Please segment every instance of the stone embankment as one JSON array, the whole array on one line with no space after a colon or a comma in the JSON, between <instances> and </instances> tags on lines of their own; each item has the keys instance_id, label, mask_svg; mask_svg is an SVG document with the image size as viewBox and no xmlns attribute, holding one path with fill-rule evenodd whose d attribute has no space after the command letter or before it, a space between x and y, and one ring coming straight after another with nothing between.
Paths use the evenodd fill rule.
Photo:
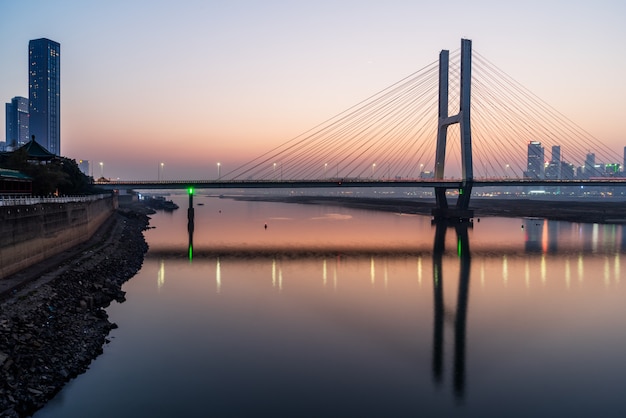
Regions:
<instances>
[{"instance_id":1,"label":"stone embankment","mask_svg":"<svg viewBox=\"0 0 626 418\"><path fill-rule=\"evenodd\" d=\"M21 272L13 289L4 291L0 304L0 417L21 417L30 416L50 399L72 378L86 371L91 361L102 352L110 330L116 328L116 324L110 322L105 309L113 300L124 301L124 293L120 287L140 269L147 246L142 233L148 226L148 217L141 212L119 210L114 213L90 241L75 249L72 254L65 254L65 261L60 265L54 265L54 260L47 260L48 271Z\"/></svg>"}]
</instances>

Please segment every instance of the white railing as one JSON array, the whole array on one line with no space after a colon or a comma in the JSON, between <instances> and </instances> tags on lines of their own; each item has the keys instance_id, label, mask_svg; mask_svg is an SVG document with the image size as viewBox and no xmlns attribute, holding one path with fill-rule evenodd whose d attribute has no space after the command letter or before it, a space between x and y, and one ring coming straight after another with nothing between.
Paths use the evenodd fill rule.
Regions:
<instances>
[{"instance_id":1,"label":"white railing","mask_svg":"<svg viewBox=\"0 0 626 418\"><path fill-rule=\"evenodd\" d=\"M49 203L59 203L82 202L89 202L111 197L111 194L99 194L95 195L71 196L45 197L22 197L0 196L0 206L12 206L31 205Z\"/></svg>"}]
</instances>

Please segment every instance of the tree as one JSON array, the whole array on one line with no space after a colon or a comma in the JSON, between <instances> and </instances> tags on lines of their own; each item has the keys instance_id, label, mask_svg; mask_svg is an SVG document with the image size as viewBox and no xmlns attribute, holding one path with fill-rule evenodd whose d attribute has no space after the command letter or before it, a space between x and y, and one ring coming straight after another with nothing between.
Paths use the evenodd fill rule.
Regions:
<instances>
[{"instance_id":1,"label":"tree","mask_svg":"<svg viewBox=\"0 0 626 418\"><path fill-rule=\"evenodd\" d=\"M3 161L0 161L0 166L22 172L32 178L32 189L33 195L37 195L44 196L56 193L64 195L87 194L96 193L96 189L92 186L90 178L81 172L75 160L62 157L57 157L46 163L42 163L30 161L26 150L21 148L11 153L4 155Z\"/></svg>"}]
</instances>

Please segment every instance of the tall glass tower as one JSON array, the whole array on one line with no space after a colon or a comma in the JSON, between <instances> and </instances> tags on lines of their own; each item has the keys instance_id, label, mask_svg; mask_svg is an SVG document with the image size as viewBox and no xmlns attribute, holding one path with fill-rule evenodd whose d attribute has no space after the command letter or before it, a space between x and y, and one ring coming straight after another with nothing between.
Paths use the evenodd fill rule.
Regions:
<instances>
[{"instance_id":1,"label":"tall glass tower","mask_svg":"<svg viewBox=\"0 0 626 418\"><path fill-rule=\"evenodd\" d=\"M60 156L60 43L44 38L29 41L29 86L30 134L35 136L35 140L50 152Z\"/></svg>"}]
</instances>

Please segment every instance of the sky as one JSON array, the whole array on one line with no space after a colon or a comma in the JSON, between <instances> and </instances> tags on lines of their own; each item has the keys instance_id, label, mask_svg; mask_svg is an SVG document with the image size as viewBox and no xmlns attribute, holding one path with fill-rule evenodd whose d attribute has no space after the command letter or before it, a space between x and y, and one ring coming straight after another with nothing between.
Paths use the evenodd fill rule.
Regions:
<instances>
[{"instance_id":1,"label":"sky","mask_svg":"<svg viewBox=\"0 0 626 418\"><path fill-rule=\"evenodd\" d=\"M94 176L104 176L131 180L150 179L207 179L216 177L218 161L224 173L307 130L434 61L442 49L458 50L461 38L472 39L474 49L550 105L620 154L626 144L626 125L622 122L626 95L626 3L622 0L583 1L579 0L476 1L368 0L231 0L227 1L187 0L169 1L147 0L92 2L65 0L0 0L0 99L6 103L16 96L28 97L28 40L45 37L61 43L61 153L69 158L90 160ZM5 126L5 113L0 111L0 125Z\"/></svg>"}]
</instances>

